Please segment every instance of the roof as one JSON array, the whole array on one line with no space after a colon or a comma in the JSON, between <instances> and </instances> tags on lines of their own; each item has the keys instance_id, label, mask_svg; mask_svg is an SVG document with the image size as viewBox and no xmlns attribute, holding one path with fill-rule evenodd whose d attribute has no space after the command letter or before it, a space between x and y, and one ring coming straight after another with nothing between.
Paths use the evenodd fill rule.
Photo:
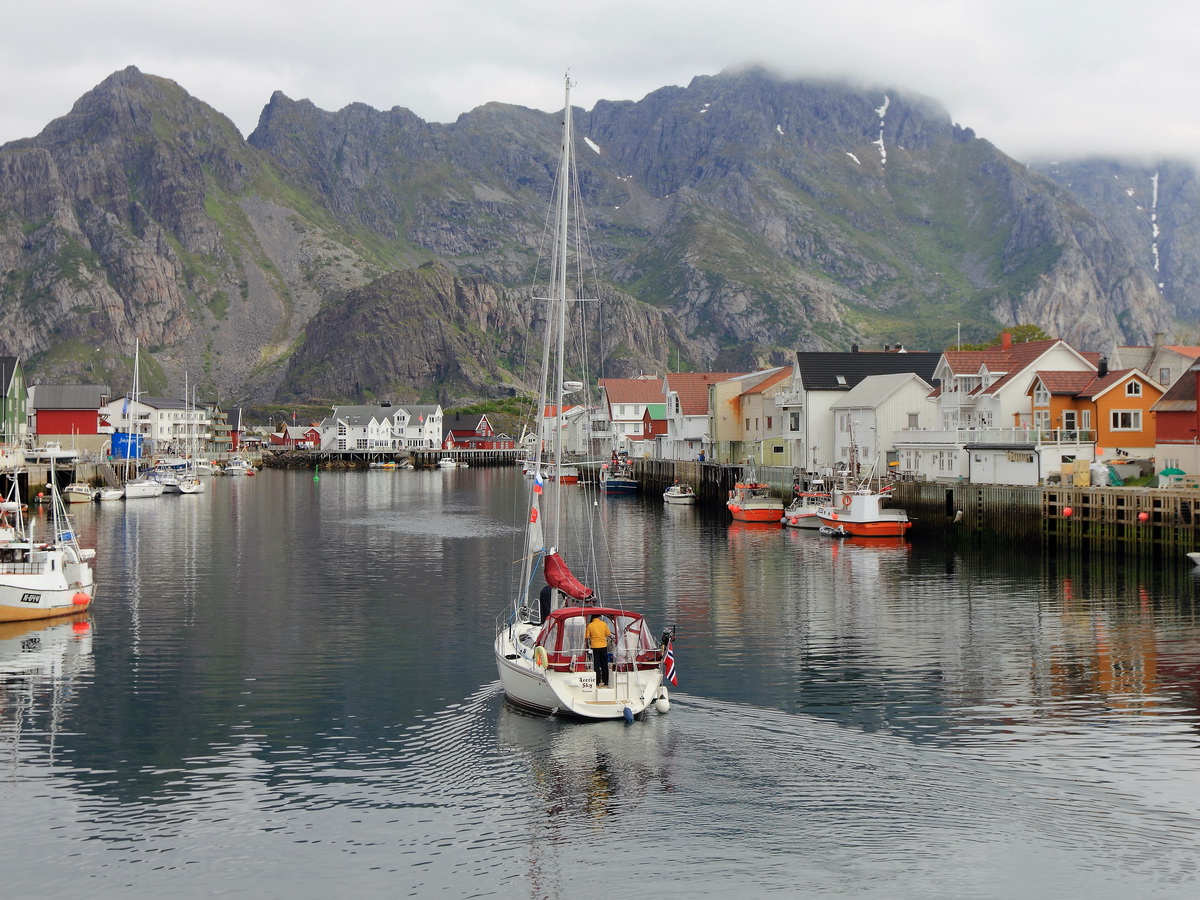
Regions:
<instances>
[{"instance_id":1,"label":"roof","mask_svg":"<svg viewBox=\"0 0 1200 900\"><path fill-rule=\"evenodd\" d=\"M1039 371L1035 375L1052 395L1059 395L1085 397L1093 399L1132 377L1136 377L1148 386L1158 389L1157 385L1135 367L1109 372L1103 376L1099 376L1092 372L1077 372ZM1034 388L1031 382L1030 391Z\"/></svg>"},{"instance_id":2,"label":"roof","mask_svg":"<svg viewBox=\"0 0 1200 900\"><path fill-rule=\"evenodd\" d=\"M31 408L38 410L98 410L110 393L109 387L101 385L61 385L41 384L30 387Z\"/></svg>"},{"instance_id":3,"label":"roof","mask_svg":"<svg viewBox=\"0 0 1200 900\"><path fill-rule=\"evenodd\" d=\"M944 355L952 371L957 374L974 373L985 367L990 372L1003 375L979 392L983 394L995 394L1056 346L1063 346L1077 354L1092 366L1096 366L1100 358L1099 354L1079 352L1060 338L1013 344L1006 350L1000 347L979 351L946 351Z\"/></svg>"},{"instance_id":4,"label":"roof","mask_svg":"<svg viewBox=\"0 0 1200 900\"><path fill-rule=\"evenodd\" d=\"M355 427L363 427L372 420L381 421L394 418L397 413L407 413L411 414L408 408L399 406L365 405L354 405L352 406L336 406L333 410L333 419L345 421L348 426Z\"/></svg>"},{"instance_id":5,"label":"roof","mask_svg":"<svg viewBox=\"0 0 1200 900\"><path fill-rule=\"evenodd\" d=\"M190 409L190 404L183 400L176 398L143 396L138 398L138 402L146 406L159 410L179 410Z\"/></svg>"},{"instance_id":6,"label":"roof","mask_svg":"<svg viewBox=\"0 0 1200 900\"><path fill-rule=\"evenodd\" d=\"M708 373L672 373L665 376L668 391L673 392L678 396L682 415L687 416L708 415L708 387L712 384L729 380L745 373Z\"/></svg>"},{"instance_id":7,"label":"roof","mask_svg":"<svg viewBox=\"0 0 1200 900\"><path fill-rule=\"evenodd\" d=\"M1077 396L1083 391L1085 387L1097 379L1094 372L1037 371L1036 376L1050 394L1059 395ZM1033 389L1032 383L1029 390Z\"/></svg>"},{"instance_id":8,"label":"roof","mask_svg":"<svg viewBox=\"0 0 1200 900\"><path fill-rule=\"evenodd\" d=\"M1196 393L1200 388L1196 381L1200 378L1200 364L1195 364L1188 369L1156 402L1151 408L1153 412L1182 412L1193 413L1197 411Z\"/></svg>"},{"instance_id":9,"label":"roof","mask_svg":"<svg viewBox=\"0 0 1200 900\"><path fill-rule=\"evenodd\" d=\"M797 351L796 356L796 373L805 391L848 391L868 376L908 372L918 375L928 383L932 383L935 370L942 354L922 351L874 352L813 352Z\"/></svg>"},{"instance_id":10,"label":"roof","mask_svg":"<svg viewBox=\"0 0 1200 900\"><path fill-rule=\"evenodd\" d=\"M473 414L451 413L447 412L443 418L443 430L458 432L476 432L481 424L486 418L486 414Z\"/></svg>"},{"instance_id":11,"label":"roof","mask_svg":"<svg viewBox=\"0 0 1200 900\"><path fill-rule=\"evenodd\" d=\"M604 390L609 403L642 404L657 402L662 402L664 397L662 379L657 377L650 378L620 379L611 379L605 378L599 379L599 384Z\"/></svg>"},{"instance_id":12,"label":"roof","mask_svg":"<svg viewBox=\"0 0 1200 900\"><path fill-rule=\"evenodd\" d=\"M747 394L760 393L773 386L791 377L793 372L793 366L784 366L733 377L732 381L746 381L742 391L743 395Z\"/></svg>"},{"instance_id":13,"label":"roof","mask_svg":"<svg viewBox=\"0 0 1200 900\"><path fill-rule=\"evenodd\" d=\"M6 395L10 388L19 364L18 358L13 356L0 356L0 396Z\"/></svg>"},{"instance_id":14,"label":"roof","mask_svg":"<svg viewBox=\"0 0 1200 900\"><path fill-rule=\"evenodd\" d=\"M883 375L869 376L861 381L840 400L829 407L833 409L864 408L873 408L908 382L915 379L920 382L924 391L928 392L929 386L926 381L913 373L894 373Z\"/></svg>"}]
</instances>

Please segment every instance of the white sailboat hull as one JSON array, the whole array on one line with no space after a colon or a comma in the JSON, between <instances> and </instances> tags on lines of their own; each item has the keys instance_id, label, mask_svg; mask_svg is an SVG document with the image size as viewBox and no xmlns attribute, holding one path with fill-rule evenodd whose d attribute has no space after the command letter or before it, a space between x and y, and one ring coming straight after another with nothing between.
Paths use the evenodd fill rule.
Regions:
<instances>
[{"instance_id":1,"label":"white sailboat hull","mask_svg":"<svg viewBox=\"0 0 1200 900\"><path fill-rule=\"evenodd\" d=\"M148 480L132 480L125 483L124 488L124 495L127 500L134 499L161 496L165 487L160 483Z\"/></svg>"},{"instance_id":2,"label":"white sailboat hull","mask_svg":"<svg viewBox=\"0 0 1200 900\"><path fill-rule=\"evenodd\" d=\"M660 697L666 698L667 692L662 683L662 671L657 668L610 671L608 687L597 687L595 673L589 669L578 671L556 671L536 664L531 653L528 657L519 647L519 640L514 639L514 629L510 628L500 632L495 645L496 660L501 683L509 700L522 707L547 714L569 715L589 719L620 719L626 716L626 708L634 716L641 714ZM533 626L516 626L516 635L523 629Z\"/></svg>"}]
</instances>

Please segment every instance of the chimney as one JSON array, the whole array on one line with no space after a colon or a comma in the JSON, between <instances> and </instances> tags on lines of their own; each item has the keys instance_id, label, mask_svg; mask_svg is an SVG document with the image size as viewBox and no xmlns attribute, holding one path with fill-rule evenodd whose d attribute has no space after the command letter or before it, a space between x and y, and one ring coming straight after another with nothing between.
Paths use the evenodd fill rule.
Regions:
<instances>
[{"instance_id":1,"label":"chimney","mask_svg":"<svg viewBox=\"0 0 1200 900\"><path fill-rule=\"evenodd\" d=\"M1102 378L1106 377L1108 373L1108 361L1107 357L1101 357L1098 364L1097 378Z\"/></svg>"},{"instance_id":2,"label":"chimney","mask_svg":"<svg viewBox=\"0 0 1200 900\"><path fill-rule=\"evenodd\" d=\"M1010 332L1003 332L1002 337L1001 350L1006 351L1011 350L1012 343L1011 334Z\"/></svg>"},{"instance_id":3,"label":"chimney","mask_svg":"<svg viewBox=\"0 0 1200 900\"><path fill-rule=\"evenodd\" d=\"M859 347L857 343L852 343L850 350L850 352L855 353L859 352Z\"/></svg>"},{"instance_id":4,"label":"chimney","mask_svg":"<svg viewBox=\"0 0 1200 900\"><path fill-rule=\"evenodd\" d=\"M1155 332L1154 337L1153 349L1158 350L1162 346L1164 338L1164 332Z\"/></svg>"}]
</instances>

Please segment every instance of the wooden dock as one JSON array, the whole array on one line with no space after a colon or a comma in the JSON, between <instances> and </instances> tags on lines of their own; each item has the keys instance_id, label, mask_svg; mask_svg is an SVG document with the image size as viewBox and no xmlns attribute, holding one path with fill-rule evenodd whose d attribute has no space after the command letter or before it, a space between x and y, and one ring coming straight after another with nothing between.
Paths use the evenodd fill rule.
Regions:
<instances>
[{"instance_id":1,"label":"wooden dock","mask_svg":"<svg viewBox=\"0 0 1200 900\"><path fill-rule=\"evenodd\" d=\"M1200 490L1175 488L1024 486L977 485L964 482L895 482L891 506L905 509L913 522L910 537L970 542L990 541L1010 545L1043 545L1050 549L1088 548L1093 551L1172 556L1200 550ZM676 480L692 484L699 496L699 502L714 509L723 507L729 491L741 474L742 467L689 461L638 459L634 462L643 493L658 494ZM800 473L790 468L756 466L757 480L769 484L788 503Z\"/></svg>"}]
</instances>

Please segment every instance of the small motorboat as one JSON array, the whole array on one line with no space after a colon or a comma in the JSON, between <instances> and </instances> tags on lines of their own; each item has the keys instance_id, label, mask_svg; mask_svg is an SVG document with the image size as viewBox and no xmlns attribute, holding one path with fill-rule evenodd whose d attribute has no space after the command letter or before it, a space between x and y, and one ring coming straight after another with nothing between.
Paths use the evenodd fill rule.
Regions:
<instances>
[{"instance_id":1,"label":"small motorboat","mask_svg":"<svg viewBox=\"0 0 1200 900\"><path fill-rule=\"evenodd\" d=\"M95 498L96 491L91 485L80 482L74 482L63 488L61 493L64 501L68 503L73 503L92 502Z\"/></svg>"},{"instance_id":2,"label":"small motorboat","mask_svg":"<svg viewBox=\"0 0 1200 900\"><path fill-rule=\"evenodd\" d=\"M696 502L696 492L690 485L677 482L665 489L663 496L664 502L674 504L692 504Z\"/></svg>"}]
</instances>

